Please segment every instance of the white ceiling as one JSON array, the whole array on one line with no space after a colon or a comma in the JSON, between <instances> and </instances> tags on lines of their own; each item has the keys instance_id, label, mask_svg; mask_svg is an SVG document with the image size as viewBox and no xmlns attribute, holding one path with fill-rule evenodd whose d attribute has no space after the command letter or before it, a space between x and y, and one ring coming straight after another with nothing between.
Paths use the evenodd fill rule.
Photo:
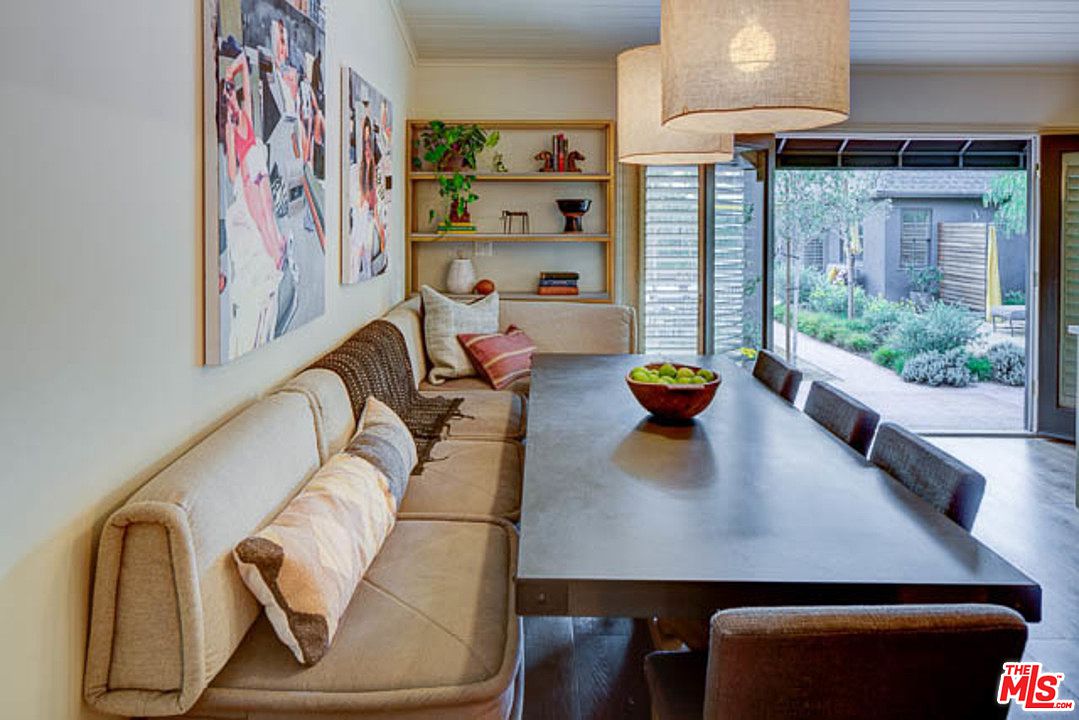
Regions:
<instances>
[{"instance_id":1,"label":"white ceiling","mask_svg":"<svg viewBox=\"0 0 1079 720\"><path fill-rule=\"evenodd\" d=\"M860 64L898 64L1019 65L1060 64L1079 65L1079 0L852 0L852 60ZM659 0L390 0L398 5L420 61L479 59L534 59L576 61L610 61L622 49L659 41Z\"/></svg>"}]
</instances>

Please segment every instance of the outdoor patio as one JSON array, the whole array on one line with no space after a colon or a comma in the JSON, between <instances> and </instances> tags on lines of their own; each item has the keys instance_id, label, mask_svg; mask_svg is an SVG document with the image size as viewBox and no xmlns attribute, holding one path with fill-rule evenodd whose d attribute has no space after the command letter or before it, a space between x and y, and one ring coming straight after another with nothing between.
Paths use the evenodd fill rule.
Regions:
<instances>
[{"instance_id":1,"label":"outdoor patio","mask_svg":"<svg viewBox=\"0 0 1079 720\"><path fill-rule=\"evenodd\" d=\"M805 378L796 404L803 407L810 381L821 380L831 383L877 410L884 420L897 422L918 431L935 431L940 432L973 431L1017 432L1025 429L1024 410L1025 388L1007 386L990 382L977 383L963 388L907 383L895 372L877 365L866 358L800 333L797 341L798 367L803 371ZM785 327L776 323L777 351L782 353ZM990 337L992 342L1008 339L1021 344L1022 337L1015 338L999 332Z\"/></svg>"}]
</instances>

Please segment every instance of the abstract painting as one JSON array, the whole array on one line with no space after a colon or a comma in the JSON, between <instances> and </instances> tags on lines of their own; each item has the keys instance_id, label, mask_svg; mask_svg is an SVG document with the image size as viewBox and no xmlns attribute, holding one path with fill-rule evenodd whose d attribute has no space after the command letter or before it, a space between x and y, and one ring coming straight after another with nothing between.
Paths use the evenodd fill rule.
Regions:
<instances>
[{"instance_id":1,"label":"abstract painting","mask_svg":"<svg viewBox=\"0 0 1079 720\"><path fill-rule=\"evenodd\" d=\"M342 248L342 283L353 284L384 274L388 265L388 240L392 186L392 155L393 117L392 106L388 99L352 69L345 67L343 74L344 98L342 108L344 135L342 146L343 189Z\"/></svg>"},{"instance_id":2,"label":"abstract painting","mask_svg":"<svg viewBox=\"0 0 1079 720\"><path fill-rule=\"evenodd\" d=\"M324 211L326 167L325 86L325 0L207 0L206 115L206 363L227 363L322 315L325 307L326 235Z\"/></svg>"}]
</instances>

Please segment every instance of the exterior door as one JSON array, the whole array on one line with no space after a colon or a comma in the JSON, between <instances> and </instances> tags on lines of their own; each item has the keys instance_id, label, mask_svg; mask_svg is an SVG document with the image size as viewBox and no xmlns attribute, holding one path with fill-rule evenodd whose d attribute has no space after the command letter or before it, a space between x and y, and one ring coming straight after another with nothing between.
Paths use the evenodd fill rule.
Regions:
<instances>
[{"instance_id":1,"label":"exterior door","mask_svg":"<svg viewBox=\"0 0 1079 720\"><path fill-rule=\"evenodd\" d=\"M1068 325L1079 326L1079 135L1054 135L1041 137L1040 170L1040 231L1038 405L1037 431L1042 434L1074 440L1077 385L1077 337L1068 333Z\"/></svg>"}]
</instances>

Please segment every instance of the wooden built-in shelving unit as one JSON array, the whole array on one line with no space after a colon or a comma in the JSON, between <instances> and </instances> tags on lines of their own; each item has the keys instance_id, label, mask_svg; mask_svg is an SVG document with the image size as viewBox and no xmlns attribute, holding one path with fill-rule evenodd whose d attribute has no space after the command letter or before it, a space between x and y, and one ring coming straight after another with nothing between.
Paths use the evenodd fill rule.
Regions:
<instances>
[{"instance_id":1,"label":"wooden built-in shelving unit","mask_svg":"<svg viewBox=\"0 0 1079 720\"><path fill-rule=\"evenodd\" d=\"M478 275L494 280L502 298L612 303L614 286L615 170L614 125L612 121L542 120L447 120L446 123L477 124L487 130L497 130L501 136L499 145L479 155L473 189L481 199L469 206L478 232L463 234L440 233L429 218L430 209L442 210L435 171L428 166L413 168L414 142L430 120L412 120L407 123L406 145L410 156L406 174L406 218L407 288L414 293L425 283L442 289L446 265L458 250L470 255L477 245L490 243L495 255L474 257ZM566 134L571 150L581 150L586 156L581 173L539 172L533 155L549 148L552 134ZM535 291L540 271L577 271L582 275L580 296L539 296ZM584 218L584 233L561 233L563 219L553 200L560 198L591 198L593 207ZM504 233L500 218L503 209L529 211L530 233ZM493 154L500 151L510 172L500 173L491 171Z\"/></svg>"}]
</instances>

